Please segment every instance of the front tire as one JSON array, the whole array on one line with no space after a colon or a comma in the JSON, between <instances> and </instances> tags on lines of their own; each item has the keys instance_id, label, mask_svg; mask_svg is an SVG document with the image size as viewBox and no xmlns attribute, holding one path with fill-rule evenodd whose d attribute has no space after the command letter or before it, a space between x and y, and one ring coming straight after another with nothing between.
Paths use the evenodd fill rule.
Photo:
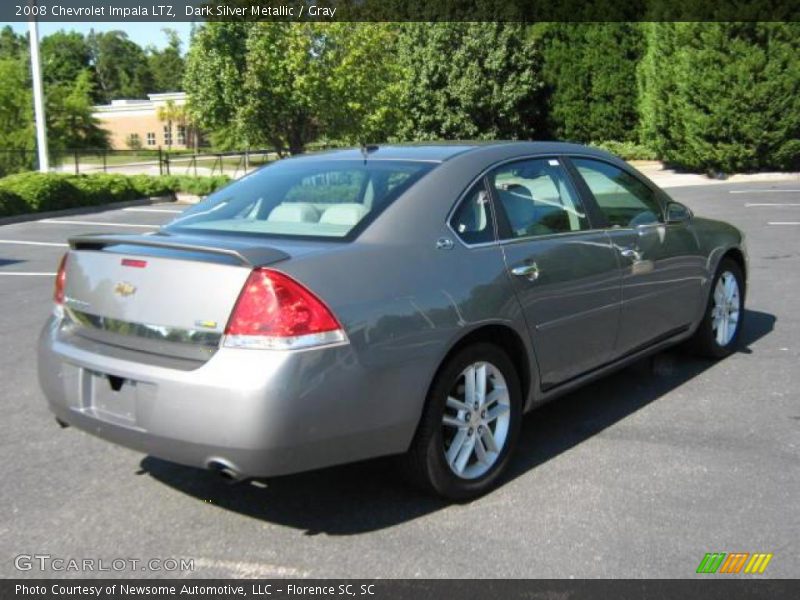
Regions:
<instances>
[{"instance_id":1,"label":"front tire","mask_svg":"<svg viewBox=\"0 0 800 600\"><path fill-rule=\"evenodd\" d=\"M522 397L518 375L511 361L503 350L493 344L479 343L462 349L444 364L437 375L430 390L418 430L408 452L404 457L405 467L414 482L426 489L451 500L469 500L487 492L495 485L507 465L518 438L521 423Z\"/></svg>"},{"instance_id":2,"label":"front tire","mask_svg":"<svg viewBox=\"0 0 800 600\"><path fill-rule=\"evenodd\" d=\"M692 340L693 349L699 354L708 358L721 359L731 354L737 347L741 333L744 315L745 284L743 272L739 265L730 258L723 258L712 282L710 295L704 316Z\"/></svg>"}]
</instances>

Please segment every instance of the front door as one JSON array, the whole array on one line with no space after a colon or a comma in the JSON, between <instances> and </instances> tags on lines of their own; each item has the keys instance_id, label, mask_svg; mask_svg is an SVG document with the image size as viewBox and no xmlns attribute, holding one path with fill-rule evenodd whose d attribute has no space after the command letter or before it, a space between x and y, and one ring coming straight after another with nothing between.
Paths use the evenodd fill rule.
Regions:
<instances>
[{"instance_id":1,"label":"front door","mask_svg":"<svg viewBox=\"0 0 800 600\"><path fill-rule=\"evenodd\" d=\"M507 268L526 319L538 362L542 389L552 388L611 360L618 325L621 291L617 254L604 230L594 228L559 158L535 158L508 163L495 169L488 177L497 211L498 228Z\"/></svg>"},{"instance_id":2,"label":"front door","mask_svg":"<svg viewBox=\"0 0 800 600\"><path fill-rule=\"evenodd\" d=\"M685 223L667 225L664 220L664 212L656 191L633 174L616 166L601 160L573 157L571 161L592 195L600 212L607 222L607 231L613 246L619 254L622 280L622 306L619 334L615 355L622 356L687 329L697 313L702 296L701 287L705 271L704 264L696 238Z\"/></svg>"}]
</instances>

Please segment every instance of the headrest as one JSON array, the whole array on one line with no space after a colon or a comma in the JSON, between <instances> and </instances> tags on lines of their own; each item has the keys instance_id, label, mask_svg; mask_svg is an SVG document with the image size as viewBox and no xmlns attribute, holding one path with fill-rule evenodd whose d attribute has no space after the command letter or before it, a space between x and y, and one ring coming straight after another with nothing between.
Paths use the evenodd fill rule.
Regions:
<instances>
[{"instance_id":1,"label":"headrest","mask_svg":"<svg viewBox=\"0 0 800 600\"><path fill-rule=\"evenodd\" d=\"M309 203L290 203L283 203L275 207L270 213L267 220L269 221L292 222L318 222L320 218L319 212L314 206Z\"/></svg>"},{"instance_id":2,"label":"headrest","mask_svg":"<svg viewBox=\"0 0 800 600\"><path fill-rule=\"evenodd\" d=\"M320 219L320 223L340 225L348 225L352 226L356 224L369 212L362 204L356 203L339 203L331 206L325 210Z\"/></svg>"}]
</instances>

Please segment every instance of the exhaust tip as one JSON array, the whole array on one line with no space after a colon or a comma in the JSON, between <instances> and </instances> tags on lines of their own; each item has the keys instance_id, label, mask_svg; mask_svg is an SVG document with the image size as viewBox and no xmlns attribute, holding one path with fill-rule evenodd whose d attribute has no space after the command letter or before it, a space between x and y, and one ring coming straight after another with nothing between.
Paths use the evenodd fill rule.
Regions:
<instances>
[{"instance_id":1,"label":"exhaust tip","mask_svg":"<svg viewBox=\"0 0 800 600\"><path fill-rule=\"evenodd\" d=\"M221 459L212 459L207 464L207 468L216 473L223 479L231 483L237 483L245 480L246 478L238 469L228 462Z\"/></svg>"},{"instance_id":2,"label":"exhaust tip","mask_svg":"<svg viewBox=\"0 0 800 600\"><path fill-rule=\"evenodd\" d=\"M64 429L69 427L70 425L64 421L58 418L55 418L56 423L58 424L60 428Z\"/></svg>"}]
</instances>

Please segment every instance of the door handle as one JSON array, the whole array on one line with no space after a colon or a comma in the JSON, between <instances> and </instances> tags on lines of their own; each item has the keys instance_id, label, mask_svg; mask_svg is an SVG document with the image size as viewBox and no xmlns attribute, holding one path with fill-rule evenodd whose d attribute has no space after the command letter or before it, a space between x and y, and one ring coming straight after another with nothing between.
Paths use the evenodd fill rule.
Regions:
<instances>
[{"instance_id":1,"label":"door handle","mask_svg":"<svg viewBox=\"0 0 800 600\"><path fill-rule=\"evenodd\" d=\"M642 253L632 248L622 248L620 251L621 256L628 258L635 262L642 261Z\"/></svg>"},{"instance_id":2,"label":"door handle","mask_svg":"<svg viewBox=\"0 0 800 600\"><path fill-rule=\"evenodd\" d=\"M512 268L511 273L516 276L523 277L532 282L538 279L540 271L536 263L532 262Z\"/></svg>"}]
</instances>

